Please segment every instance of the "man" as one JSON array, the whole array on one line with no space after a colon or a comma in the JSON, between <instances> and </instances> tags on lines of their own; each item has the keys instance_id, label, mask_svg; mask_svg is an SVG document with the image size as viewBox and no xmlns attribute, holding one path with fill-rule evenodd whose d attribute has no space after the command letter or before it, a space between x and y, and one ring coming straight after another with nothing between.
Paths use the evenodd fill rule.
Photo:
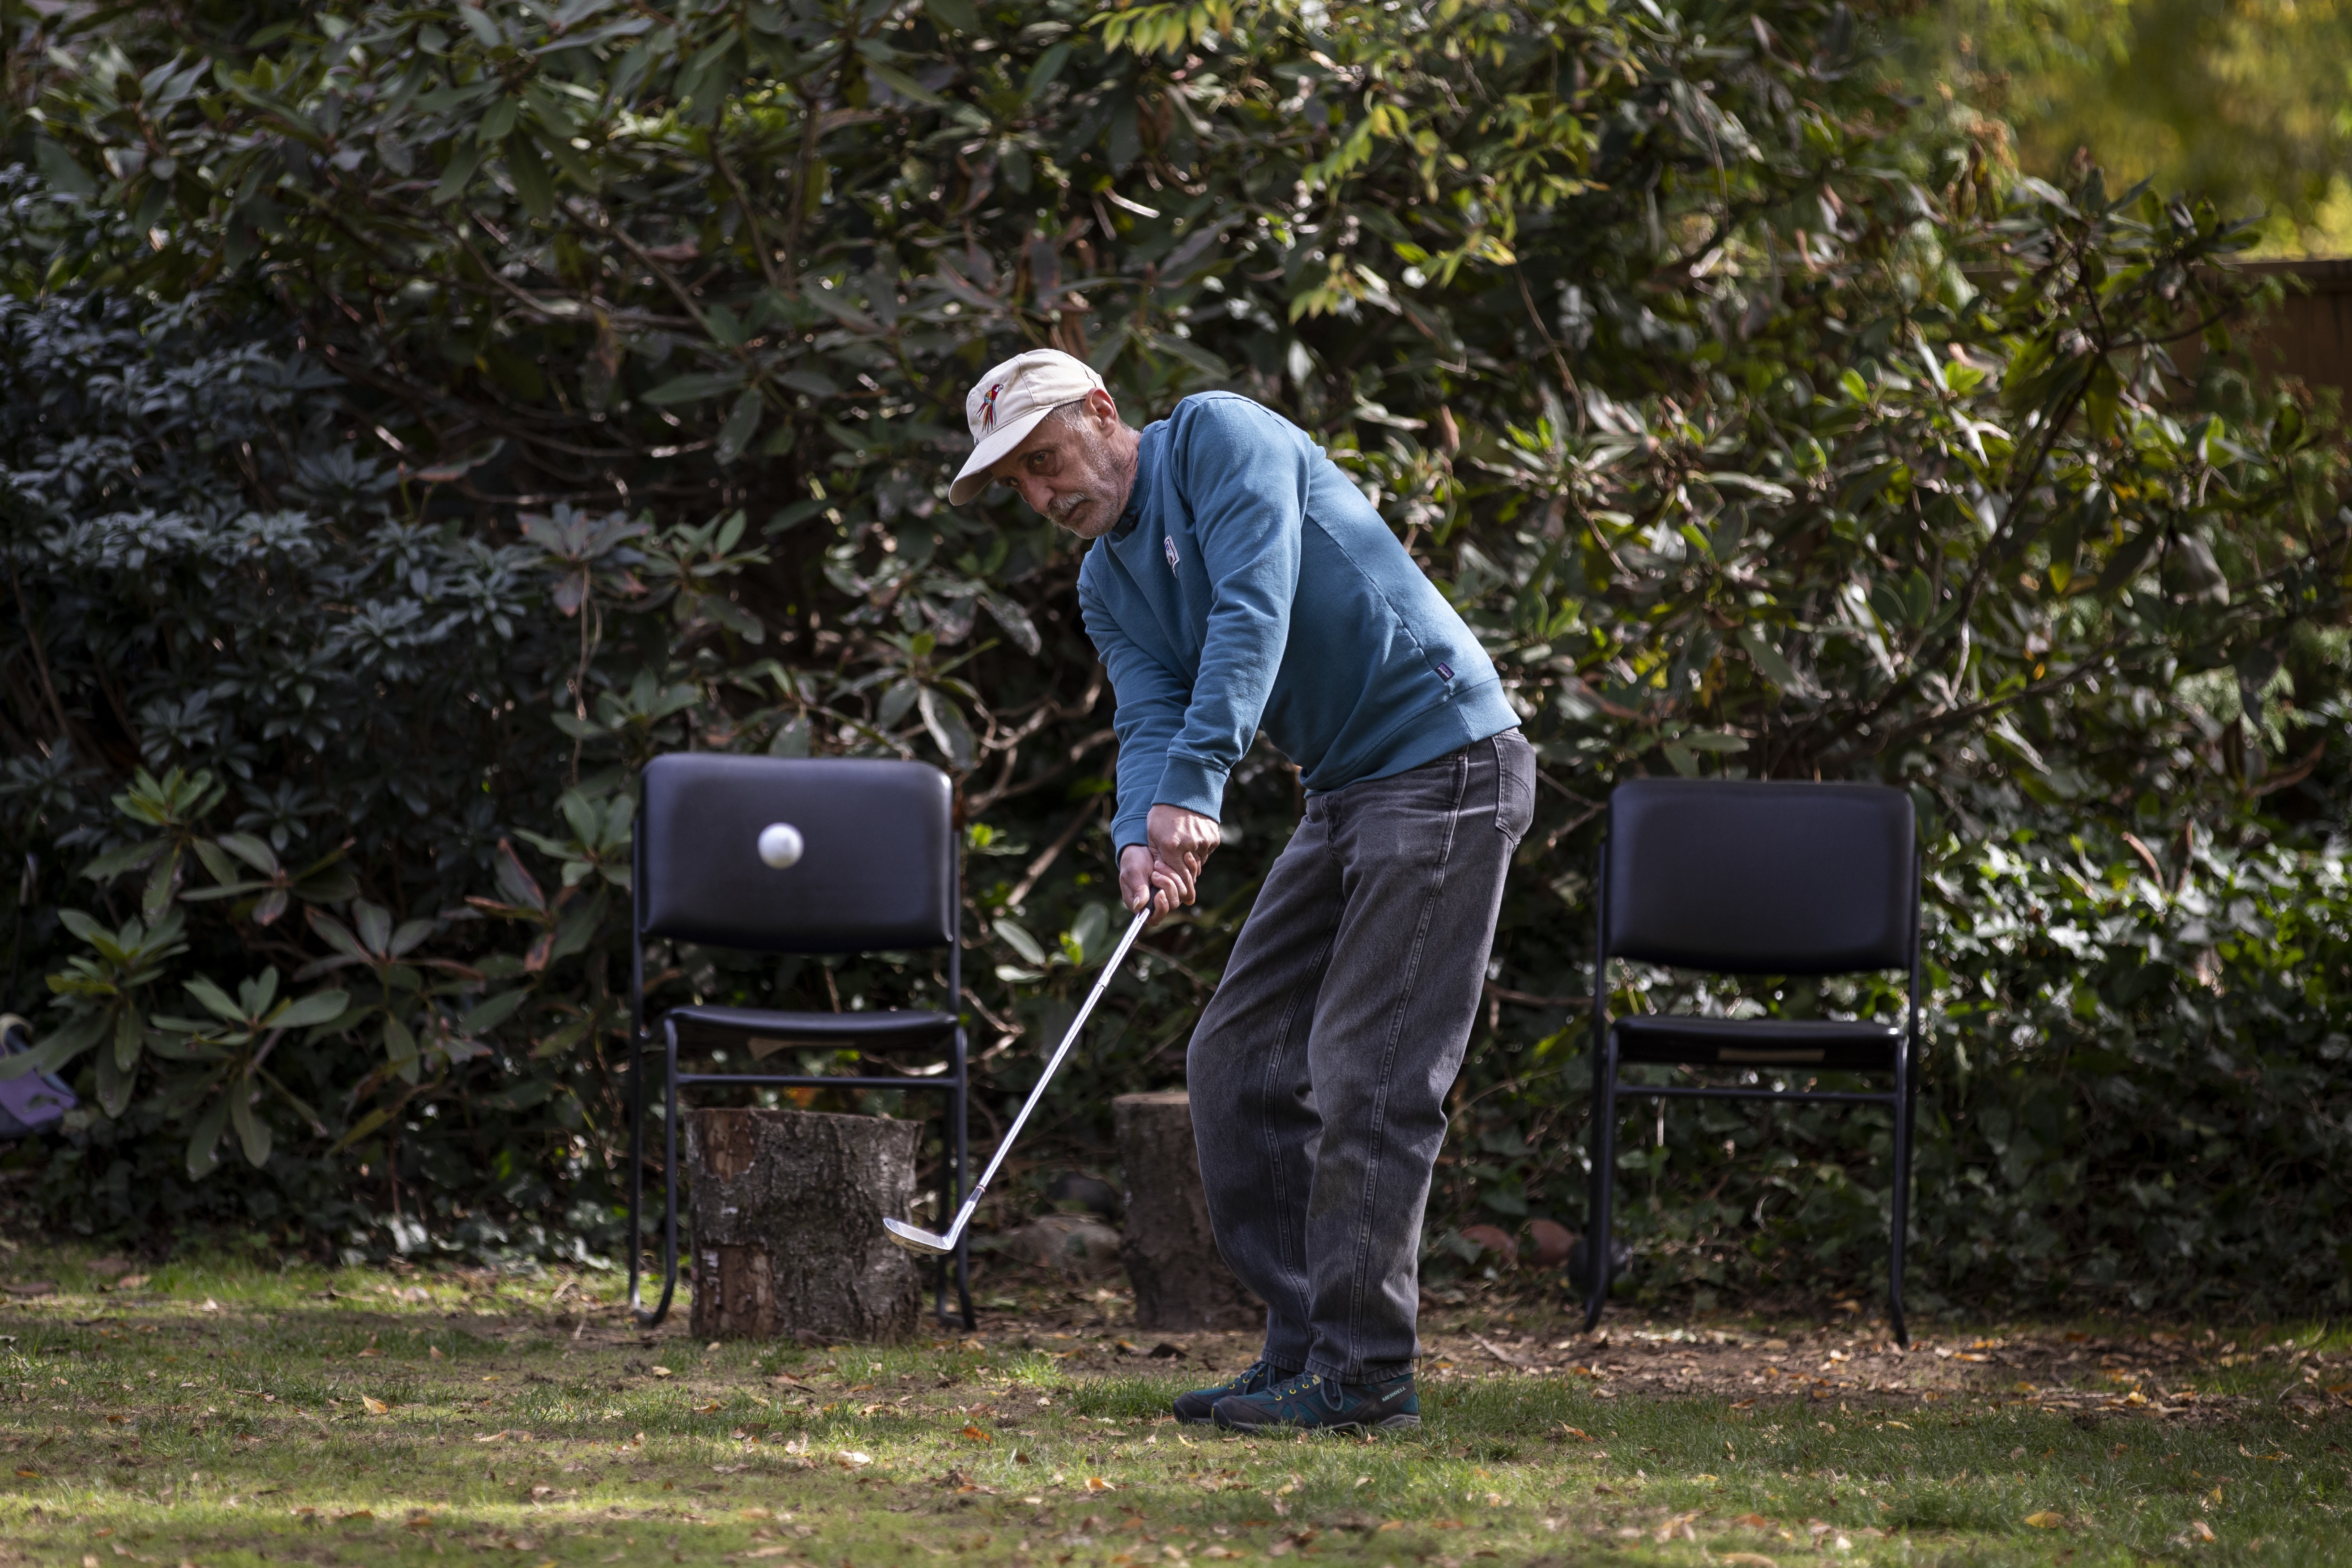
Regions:
<instances>
[{"instance_id":1,"label":"man","mask_svg":"<svg viewBox=\"0 0 2352 1568\"><path fill-rule=\"evenodd\" d=\"M1199 394L1140 433L1126 427L1099 376L1069 354L1033 350L990 370L967 399L974 450L950 493L959 505L995 479L1092 545L1078 576L1083 617L1117 690L1118 876L1129 909L1164 914L1192 900L1199 870L1215 848L1225 780L1261 731L1297 765L1308 795L1305 817L1273 866L1190 1045L1187 1069L1203 1183L1220 1252L1268 1310L1262 1358L1236 1379L1177 1399L1179 1418L1235 1427L1414 1428L1418 1239L1450 1090L1475 1017L1507 862L1532 814L1533 758L1486 654L1354 485L1297 426L1234 394Z\"/></svg>"}]
</instances>

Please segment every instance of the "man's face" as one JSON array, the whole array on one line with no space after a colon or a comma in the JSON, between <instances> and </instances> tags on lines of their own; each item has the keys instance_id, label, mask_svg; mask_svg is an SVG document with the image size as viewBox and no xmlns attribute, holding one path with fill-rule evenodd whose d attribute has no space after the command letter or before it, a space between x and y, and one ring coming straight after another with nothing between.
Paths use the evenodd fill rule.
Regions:
<instances>
[{"instance_id":1,"label":"man's face","mask_svg":"<svg viewBox=\"0 0 2352 1568\"><path fill-rule=\"evenodd\" d=\"M1097 390L1076 405L1066 405L1044 420L1022 445L990 470L991 479L1016 489L1034 510L1085 540L1108 532L1123 510L1133 470L1116 437L1121 431L1115 405L1107 394Z\"/></svg>"}]
</instances>

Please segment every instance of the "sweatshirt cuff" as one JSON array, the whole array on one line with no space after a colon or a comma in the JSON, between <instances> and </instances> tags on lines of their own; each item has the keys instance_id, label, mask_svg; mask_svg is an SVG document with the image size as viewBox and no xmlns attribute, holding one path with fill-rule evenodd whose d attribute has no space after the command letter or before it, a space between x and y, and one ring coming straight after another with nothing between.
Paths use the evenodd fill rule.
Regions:
<instances>
[{"instance_id":1,"label":"sweatshirt cuff","mask_svg":"<svg viewBox=\"0 0 2352 1568\"><path fill-rule=\"evenodd\" d=\"M1229 770L1206 762L1171 753L1167 759L1153 803L1173 805L1218 821Z\"/></svg>"},{"instance_id":2,"label":"sweatshirt cuff","mask_svg":"<svg viewBox=\"0 0 2352 1568\"><path fill-rule=\"evenodd\" d=\"M1115 818L1112 827L1114 842L1114 862L1129 845L1149 845L1148 824L1149 805L1145 804L1131 813L1122 813Z\"/></svg>"}]
</instances>

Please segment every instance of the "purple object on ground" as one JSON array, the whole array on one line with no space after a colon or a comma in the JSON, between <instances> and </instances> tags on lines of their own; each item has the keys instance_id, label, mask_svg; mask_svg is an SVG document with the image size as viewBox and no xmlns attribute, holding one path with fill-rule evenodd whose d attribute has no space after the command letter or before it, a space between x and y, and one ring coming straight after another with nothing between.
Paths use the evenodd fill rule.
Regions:
<instances>
[{"instance_id":1,"label":"purple object on ground","mask_svg":"<svg viewBox=\"0 0 2352 1568\"><path fill-rule=\"evenodd\" d=\"M60 1079L51 1073L35 1073L0 1081L0 1139L16 1139L47 1131L78 1104L78 1099ZM0 1020L0 1056L14 1056L33 1048L29 1028L21 1018L11 1016Z\"/></svg>"}]
</instances>

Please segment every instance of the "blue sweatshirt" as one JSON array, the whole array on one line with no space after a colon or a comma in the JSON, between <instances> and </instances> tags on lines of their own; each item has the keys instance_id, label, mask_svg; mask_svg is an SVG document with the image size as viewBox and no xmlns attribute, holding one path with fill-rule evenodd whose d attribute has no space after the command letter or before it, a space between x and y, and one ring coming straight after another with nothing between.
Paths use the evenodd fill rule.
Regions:
<instances>
[{"instance_id":1,"label":"blue sweatshirt","mask_svg":"<svg viewBox=\"0 0 2352 1568\"><path fill-rule=\"evenodd\" d=\"M1218 818L1226 781L1262 728L1315 793L1400 773L1518 723L1482 647L1350 479L1295 425L1253 401L1229 393L1192 395L1141 433L1136 481L1121 520L1084 557L1077 584L1085 625L1114 683L1118 757L1116 847L1146 843L1149 809L1163 802Z\"/></svg>"}]
</instances>

